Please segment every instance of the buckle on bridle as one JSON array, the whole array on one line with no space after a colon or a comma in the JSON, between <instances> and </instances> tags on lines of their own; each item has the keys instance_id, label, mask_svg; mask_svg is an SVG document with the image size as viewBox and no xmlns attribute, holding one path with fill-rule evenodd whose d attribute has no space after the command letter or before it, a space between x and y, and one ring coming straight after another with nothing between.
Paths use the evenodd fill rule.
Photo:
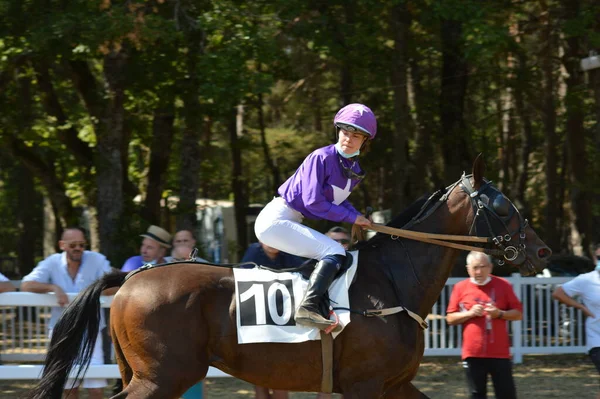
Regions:
<instances>
[{"instance_id":1,"label":"buckle on bridle","mask_svg":"<svg viewBox=\"0 0 600 399\"><path fill-rule=\"evenodd\" d=\"M512 246L509 246L504 249L504 257L507 261L511 262L517 259L519 255L519 251L516 247ZM512 255L508 255L510 251L511 253L512 251Z\"/></svg>"}]
</instances>

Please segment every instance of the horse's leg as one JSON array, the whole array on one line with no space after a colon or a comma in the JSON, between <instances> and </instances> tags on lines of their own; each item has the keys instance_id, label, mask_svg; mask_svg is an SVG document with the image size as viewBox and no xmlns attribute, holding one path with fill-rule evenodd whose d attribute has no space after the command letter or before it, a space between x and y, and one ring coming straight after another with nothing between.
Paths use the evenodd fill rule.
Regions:
<instances>
[{"instance_id":1,"label":"horse's leg","mask_svg":"<svg viewBox=\"0 0 600 399\"><path fill-rule=\"evenodd\" d=\"M116 352L125 387L122 393L113 398L118 399L124 398L133 399L173 399L180 398L193 384L205 378L209 365L207 347L207 334L205 328L195 328L189 324L186 329L179 329L175 331L166 330L159 332L158 328L152 325L153 329L133 329L121 328L115 324ZM147 324L160 322L166 325L177 325L173 317L179 317L180 323L183 318L178 314L173 315L165 311L154 316L161 321L145 319ZM130 324L138 325L135 317L143 317L139 315L128 314ZM139 321L139 325L143 325L143 321Z\"/></svg>"},{"instance_id":2,"label":"horse's leg","mask_svg":"<svg viewBox=\"0 0 600 399\"><path fill-rule=\"evenodd\" d=\"M119 369L122 379L122 386L125 387L129 384L133 376L132 370L125 357L123 353L119 342L113 329L111 327L111 333L115 355Z\"/></svg>"},{"instance_id":3,"label":"horse's leg","mask_svg":"<svg viewBox=\"0 0 600 399\"><path fill-rule=\"evenodd\" d=\"M429 399L428 397L416 388L413 384L409 382L389 387L383 394L382 398L389 399Z\"/></svg>"},{"instance_id":4,"label":"horse's leg","mask_svg":"<svg viewBox=\"0 0 600 399\"><path fill-rule=\"evenodd\" d=\"M125 389L121 392L110 399L179 399L196 381L188 381L176 380L174 375L161 377L157 376L152 379L139 379L135 375Z\"/></svg>"}]
</instances>

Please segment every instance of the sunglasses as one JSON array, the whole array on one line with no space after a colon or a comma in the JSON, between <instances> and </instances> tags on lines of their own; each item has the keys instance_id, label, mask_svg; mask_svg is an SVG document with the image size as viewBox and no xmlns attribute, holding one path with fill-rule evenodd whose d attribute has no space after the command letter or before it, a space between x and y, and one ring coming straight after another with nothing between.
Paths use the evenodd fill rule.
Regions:
<instances>
[{"instance_id":1,"label":"sunglasses","mask_svg":"<svg viewBox=\"0 0 600 399\"><path fill-rule=\"evenodd\" d=\"M352 168L355 164L355 162L354 161L350 167L346 167L343 162L341 157L338 157L340 165L342 168L343 173L346 178L351 179L358 180L362 180L366 175L365 171L359 174L353 171Z\"/></svg>"},{"instance_id":2,"label":"sunglasses","mask_svg":"<svg viewBox=\"0 0 600 399\"><path fill-rule=\"evenodd\" d=\"M348 239L335 239L333 240L343 245L346 245L350 243L350 240Z\"/></svg>"},{"instance_id":3,"label":"sunglasses","mask_svg":"<svg viewBox=\"0 0 600 399\"><path fill-rule=\"evenodd\" d=\"M359 133L363 135L368 136L368 134L354 126L347 124L338 122L334 125L338 128L347 132L354 133Z\"/></svg>"},{"instance_id":4,"label":"sunglasses","mask_svg":"<svg viewBox=\"0 0 600 399\"><path fill-rule=\"evenodd\" d=\"M70 249L74 249L78 247L80 248L84 248L88 245L87 244L86 242L70 242L66 244Z\"/></svg>"}]
</instances>

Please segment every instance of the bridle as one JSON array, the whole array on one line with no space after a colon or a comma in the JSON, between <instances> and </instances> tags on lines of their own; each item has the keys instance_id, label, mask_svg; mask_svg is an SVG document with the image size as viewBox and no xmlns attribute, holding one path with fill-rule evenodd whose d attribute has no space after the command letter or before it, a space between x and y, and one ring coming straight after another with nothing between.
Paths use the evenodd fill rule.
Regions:
<instances>
[{"instance_id":1,"label":"bridle","mask_svg":"<svg viewBox=\"0 0 600 399\"><path fill-rule=\"evenodd\" d=\"M506 262L519 267L527 262L525 238L528 221L524 219L513 204L497 189L493 186L491 181L485 181L478 190L474 189L470 181L471 175L462 174L462 178L444 190L444 194L440 190L429 197L415 217L401 229L389 227L379 224L372 224L371 230L391 235L391 239L405 238L447 247L469 251L482 252L498 259L500 266ZM474 212L474 216L468 235L454 235L427 233L410 230L407 229L428 219L445 201L456 187L460 187L469 196ZM511 231L508 224L516 212L519 219L519 226L515 231ZM493 244L496 248L488 248L458 243L452 241ZM501 235L496 233L493 226L493 221L499 222L502 227ZM478 235L482 229L487 230L484 237ZM514 244L512 239L518 235L518 243Z\"/></svg>"}]
</instances>

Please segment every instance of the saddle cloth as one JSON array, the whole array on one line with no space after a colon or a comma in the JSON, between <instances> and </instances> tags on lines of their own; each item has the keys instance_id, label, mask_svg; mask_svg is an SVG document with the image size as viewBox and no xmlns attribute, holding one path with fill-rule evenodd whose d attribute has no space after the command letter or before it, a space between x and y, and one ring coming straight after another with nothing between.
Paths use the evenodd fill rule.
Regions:
<instances>
[{"instance_id":1,"label":"saddle cloth","mask_svg":"<svg viewBox=\"0 0 600 399\"><path fill-rule=\"evenodd\" d=\"M320 340L320 331L315 328L310 328L295 324L294 318L295 312L302 300L308 283L298 272L291 273L287 272L277 273L258 268L250 269L233 269L235 282L236 317L238 344L275 342L280 343L295 343L313 340ZM358 260L358 251L352 251L353 262L349 269L332 283L329 289L329 296L332 307L350 308L348 290L355 276ZM332 333L334 338L350 323L350 312L346 310L335 310L343 329L336 333Z\"/></svg>"}]
</instances>

